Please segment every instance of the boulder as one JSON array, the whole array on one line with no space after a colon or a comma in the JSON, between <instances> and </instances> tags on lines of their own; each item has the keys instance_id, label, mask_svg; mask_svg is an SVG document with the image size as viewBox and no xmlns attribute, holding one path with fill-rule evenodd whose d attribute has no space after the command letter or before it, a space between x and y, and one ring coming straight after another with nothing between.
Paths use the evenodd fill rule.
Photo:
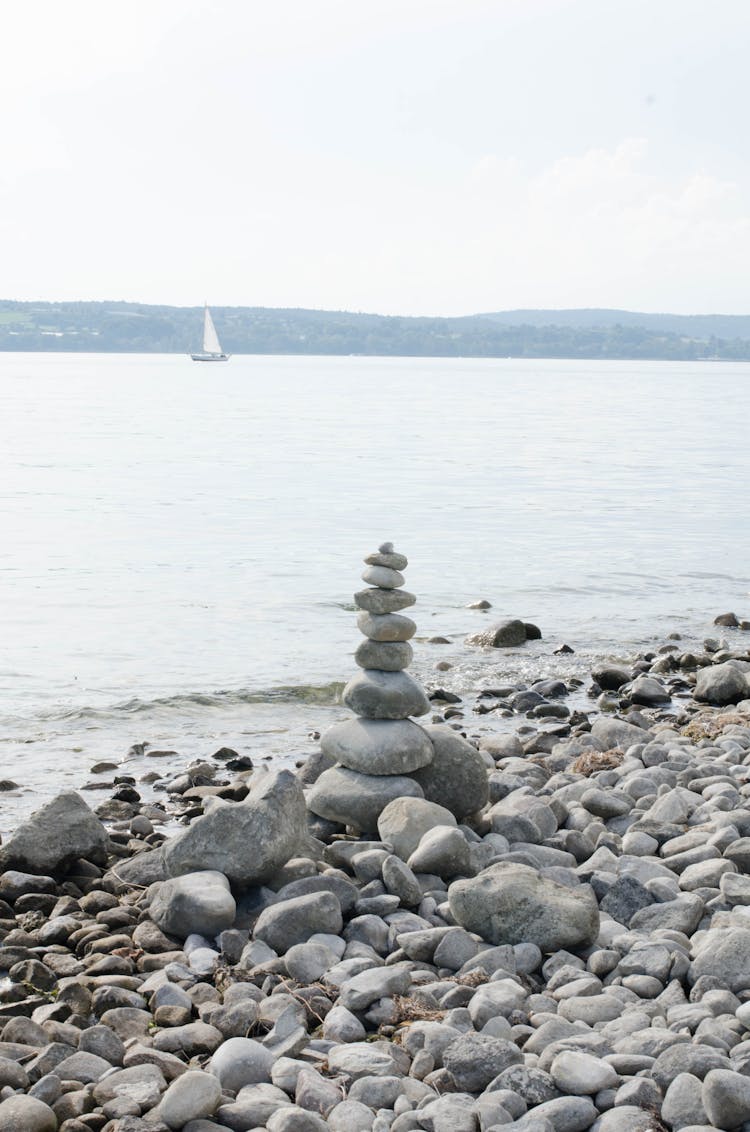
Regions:
<instances>
[{"instance_id":1,"label":"boulder","mask_svg":"<svg viewBox=\"0 0 750 1132\"><path fill-rule=\"evenodd\" d=\"M77 793L70 791L62 793L39 809L26 821L21 824L6 844L0 848L0 873L12 868L36 874L45 874L62 870L80 857L102 864L106 859L109 837L103 824Z\"/></svg>"},{"instance_id":2,"label":"boulder","mask_svg":"<svg viewBox=\"0 0 750 1132\"><path fill-rule=\"evenodd\" d=\"M307 795L308 808L318 816L350 826L362 832L372 832L377 828L379 816L392 800L404 797L422 798L422 789L412 778L403 775L381 776L363 773L337 766L322 773Z\"/></svg>"},{"instance_id":3,"label":"boulder","mask_svg":"<svg viewBox=\"0 0 750 1132\"><path fill-rule=\"evenodd\" d=\"M488 780L487 769L479 752L451 728L443 725L427 725L423 729L430 741L434 752L432 761L415 772L412 776L422 789L426 799L450 810L459 821L482 810L488 800Z\"/></svg>"},{"instance_id":4,"label":"boulder","mask_svg":"<svg viewBox=\"0 0 750 1132\"><path fill-rule=\"evenodd\" d=\"M165 864L170 877L207 870L223 873L234 886L245 888L262 884L292 857L297 856L297 849L306 827L305 799L300 783L292 771L283 770L262 775L245 800L238 803L227 803L215 798L210 810L192 822L185 831L167 842L164 851Z\"/></svg>"},{"instance_id":5,"label":"boulder","mask_svg":"<svg viewBox=\"0 0 750 1132\"><path fill-rule=\"evenodd\" d=\"M599 911L595 894L589 885L582 884L572 888L543 877L532 867L511 862L492 865L473 878L456 881L449 887L449 907L456 922L492 944L535 943L543 953L588 946L596 940L599 930Z\"/></svg>"},{"instance_id":6,"label":"boulder","mask_svg":"<svg viewBox=\"0 0 750 1132\"><path fill-rule=\"evenodd\" d=\"M182 939L195 932L210 939L232 926L236 913L236 907L227 878L222 873L206 870L180 876L166 881L159 886L149 905L149 916L164 932Z\"/></svg>"},{"instance_id":7,"label":"boulder","mask_svg":"<svg viewBox=\"0 0 750 1132\"><path fill-rule=\"evenodd\" d=\"M736 703L750 696L750 685L744 673L737 668L730 662L702 668L698 673L694 693L694 699L719 706Z\"/></svg>"}]
</instances>

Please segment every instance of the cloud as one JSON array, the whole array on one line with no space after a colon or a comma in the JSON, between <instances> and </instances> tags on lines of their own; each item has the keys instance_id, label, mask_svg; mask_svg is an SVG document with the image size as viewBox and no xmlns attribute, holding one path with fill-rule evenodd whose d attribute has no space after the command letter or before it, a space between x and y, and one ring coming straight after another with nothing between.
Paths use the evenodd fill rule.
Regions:
<instances>
[{"instance_id":1,"label":"cloud","mask_svg":"<svg viewBox=\"0 0 750 1132\"><path fill-rule=\"evenodd\" d=\"M559 159L536 173L525 172L518 162L487 155L474 165L464 181L465 208L472 210L475 243L481 239L480 277L474 272L473 303L483 299L484 307L605 305L654 309L734 310L750 252L750 206L739 185L701 171L678 177L649 171L649 146L645 139L633 137L611 149L599 148Z\"/></svg>"}]
</instances>

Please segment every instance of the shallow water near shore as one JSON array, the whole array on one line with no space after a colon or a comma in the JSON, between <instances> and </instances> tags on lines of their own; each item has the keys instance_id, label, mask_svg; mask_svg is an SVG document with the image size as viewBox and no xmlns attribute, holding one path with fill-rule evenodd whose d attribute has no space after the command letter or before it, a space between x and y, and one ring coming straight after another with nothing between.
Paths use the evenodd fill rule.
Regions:
<instances>
[{"instance_id":1,"label":"shallow water near shore","mask_svg":"<svg viewBox=\"0 0 750 1132\"><path fill-rule=\"evenodd\" d=\"M463 693L491 681L586 674L593 657L628 656L678 630L688 643L723 634L711 622L722 611L750 617L750 531L743 502L750 469L746 432L750 411L750 366L744 364L349 358L234 357L227 365L204 367L177 356L0 354L0 503L4 535L0 552L0 774L23 788L0 796L0 833L62 787L82 785L96 761L120 762L124 774L179 765L226 745L257 758L292 761L316 748L309 734L341 715L336 696L355 668L351 655L358 642L352 603L363 555L388 538L409 556L407 587L418 595L414 673L425 682ZM519 650L487 654L463 646L464 635L508 614L538 623L545 639ZM172 757L125 756L134 742L178 753ZM493 602L488 615L464 607L478 597ZM552 655L564 641L576 650L571 658ZM455 663L448 674L432 670L438 658ZM449 646L426 643L437 634L450 638Z\"/></svg>"}]
</instances>

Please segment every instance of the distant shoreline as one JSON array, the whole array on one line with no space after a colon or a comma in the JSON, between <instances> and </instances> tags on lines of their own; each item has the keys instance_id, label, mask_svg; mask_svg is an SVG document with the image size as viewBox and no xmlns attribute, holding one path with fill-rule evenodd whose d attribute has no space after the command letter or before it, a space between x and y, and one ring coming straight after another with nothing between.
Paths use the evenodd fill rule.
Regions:
<instances>
[{"instance_id":1,"label":"distant shoreline","mask_svg":"<svg viewBox=\"0 0 750 1132\"><path fill-rule=\"evenodd\" d=\"M652 314L612 310L550 311L514 311L439 318L296 309L211 306L214 322L224 349L231 355L435 358L483 358L519 360L712 361L750 361L750 316ZM118 302L18 302L0 299L0 352L79 353L188 354L201 347L203 309Z\"/></svg>"}]
</instances>

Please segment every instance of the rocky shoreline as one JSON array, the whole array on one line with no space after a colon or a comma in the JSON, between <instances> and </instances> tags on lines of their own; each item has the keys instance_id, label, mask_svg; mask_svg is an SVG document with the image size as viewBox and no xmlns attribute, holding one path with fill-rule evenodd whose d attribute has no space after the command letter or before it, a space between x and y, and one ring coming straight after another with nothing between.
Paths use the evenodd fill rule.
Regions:
<instances>
[{"instance_id":1,"label":"rocky shoreline","mask_svg":"<svg viewBox=\"0 0 750 1132\"><path fill-rule=\"evenodd\" d=\"M77 793L64 793L20 826L0 851L0 1132L248 1132L266 1127L271 1132L652 1132L750 1129L750 656L740 631L689 653L674 639L627 665L597 667L588 686L556 679L478 689L470 703L438 687L423 690L404 671L412 653L403 636L377 641L385 617L402 622L412 595L376 596L403 586L386 575L371 575L360 676L345 697L358 719L338 725L297 772L253 768L227 748L163 782L165 802L143 801L135 782L123 778L94 813ZM509 731L486 732L486 717L504 719ZM430 724L407 722L429 708Z\"/></svg>"}]
</instances>

